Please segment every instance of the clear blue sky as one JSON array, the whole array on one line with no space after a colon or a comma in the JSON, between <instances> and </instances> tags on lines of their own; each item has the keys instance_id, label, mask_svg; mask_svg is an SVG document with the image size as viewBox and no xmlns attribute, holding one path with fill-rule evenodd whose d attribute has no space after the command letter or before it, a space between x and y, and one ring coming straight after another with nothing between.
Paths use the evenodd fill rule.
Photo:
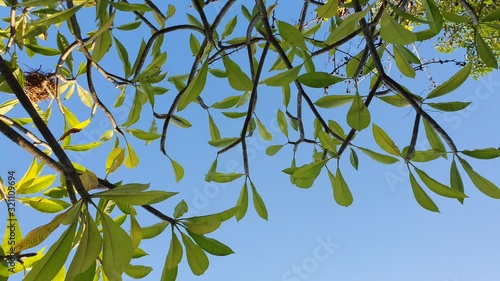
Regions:
<instances>
[{"instance_id":1,"label":"clear blue sky","mask_svg":"<svg viewBox=\"0 0 500 281\"><path fill-rule=\"evenodd\" d=\"M306 190L295 187L281 170L290 165L292 148L287 146L274 157L265 156L265 150L270 144L256 136L249 142L250 164L252 179L266 203L269 211L269 221L264 221L257 216L250 203L247 216L238 223L233 219L210 235L231 247L236 253L226 257L210 256L210 266L204 275L194 278L184 258L180 266L178 280L248 281L259 280L293 281L306 280L362 281L366 280L389 281L455 281L498 281L500 257L500 203L479 192L461 171L469 198L464 204L429 193L441 209L441 213L431 213L420 207L414 199L405 166L401 163L382 165L358 153L360 166L357 172L350 166L348 156L341 159L341 168L354 196L354 204L346 209L335 204L327 174L322 173L312 188ZM179 192L177 196L157 206L170 215L176 203L183 199L187 202L193 215L209 214L230 208L235 205L244 179L225 185L204 182L204 177L217 152L206 143L209 139L207 113L194 103L179 114L194 125L189 130L170 126L167 148L168 154L185 167L185 178L176 185L169 160L159 152L159 141L146 146L140 141L131 141L140 157L140 165L132 171L124 167L109 177L111 181L151 183L151 188ZM500 103L500 79L498 71L476 81L470 79L458 90L441 100L473 101L467 110L456 113L432 113L433 117L448 131L460 150L500 146L499 113L496 106ZM395 109L376 99L370 107L373 122L385 129L401 148L409 143L414 114L409 108ZM276 110L282 107L280 90L261 87L257 115L273 134L272 144L280 144L286 141L274 123ZM155 270L144 280L159 280L170 241L169 230L159 237L143 241L141 247L150 254L131 263L154 266ZM168 57L165 67L171 74L185 73L190 66L191 57L185 36L172 35L165 38ZM5 179L7 170L14 169L20 178L31 161L30 156L3 138L0 152L3 156L0 174ZM91 154L70 155L100 176L104 176L105 157L111 146L110 141ZM99 110L90 127L74 137L75 143L94 141L108 128L106 117ZM208 104L237 93L230 89L224 80L211 79L203 95ZM450 163L444 159L418 166L442 182L448 183ZM242 159L238 152L233 151L219 157L219 172L242 171ZM499 184L498 161L470 161L476 170L495 183ZM28 208L18 204L18 216L24 233L50 219L48 214L34 221ZM94 71L98 94L110 108L119 92L111 87ZM425 73L418 72L415 81L399 77L414 93L425 95L430 87ZM242 120L223 123L220 112L211 110L224 137L237 136ZM453 65L437 65L429 69L436 81L443 82L459 69ZM296 20L299 10L293 9L301 0L291 5L280 5L275 16L285 21ZM46 60L36 56L32 61L22 57L21 62L35 68L41 64L49 70L57 63L57 56ZM166 81L161 85L172 90L157 101L157 112L165 112L176 89ZM379 151L368 128L356 138L355 143ZM344 125L348 105L324 114ZM149 105L145 105L139 124L133 128L148 127L151 121ZM126 39L124 32L116 35L125 42L131 56L135 55L137 38ZM62 132L59 114L55 107L51 124L57 138ZM299 151L298 164L308 163L312 147L302 146ZM184 22L186 12L196 12L181 4L172 22ZM121 73L121 65L117 64L115 57L101 63L107 69ZM150 214L140 212L139 223L144 226L158 222ZM115 114L120 124L126 120L129 107L125 106ZM340 84L328 90L330 94L342 94L346 89ZM81 121L89 117L89 111L81 106L77 114ZM332 67L319 60L316 65L318 71L330 71ZM308 89L310 96L315 100L323 95L322 90ZM219 2L206 9L212 17ZM79 105L76 93L67 104ZM431 51L420 54L429 59L437 54ZM420 149L427 149L427 143L419 141ZM86 88L86 83L83 77L78 80ZM243 50L234 57L247 54ZM130 88L128 101L134 92ZM392 73L398 77L395 66ZM125 275L123 280L133 280ZM332 161L330 169L336 168ZM240 24L246 20L238 18Z\"/></svg>"}]
</instances>

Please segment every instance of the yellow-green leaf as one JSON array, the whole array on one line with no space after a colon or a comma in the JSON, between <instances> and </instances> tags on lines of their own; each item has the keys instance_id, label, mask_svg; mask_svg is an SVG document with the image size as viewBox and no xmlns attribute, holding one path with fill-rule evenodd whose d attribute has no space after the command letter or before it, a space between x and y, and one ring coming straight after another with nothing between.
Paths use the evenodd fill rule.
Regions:
<instances>
[{"instance_id":1,"label":"yellow-green leaf","mask_svg":"<svg viewBox=\"0 0 500 281\"><path fill-rule=\"evenodd\" d=\"M496 199L500 199L500 189L492 182L482 176L472 169L471 167L466 161L459 157L460 158L458 158L461 163L463 168L466 172L473 183L481 192L488 196Z\"/></svg>"},{"instance_id":2,"label":"yellow-green leaf","mask_svg":"<svg viewBox=\"0 0 500 281\"><path fill-rule=\"evenodd\" d=\"M198 98L205 86L208 70L208 59L203 64L202 68L198 72L191 82L189 84L179 100L179 102L177 106L177 110L180 111L187 107L191 102Z\"/></svg>"},{"instance_id":3,"label":"yellow-green leaf","mask_svg":"<svg viewBox=\"0 0 500 281\"><path fill-rule=\"evenodd\" d=\"M338 9L339 1L337 0L328 0L324 5L320 6L316 9L317 16L320 18L329 18L333 17L338 14Z\"/></svg>"},{"instance_id":4,"label":"yellow-green leaf","mask_svg":"<svg viewBox=\"0 0 500 281\"><path fill-rule=\"evenodd\" d=\"M372 127L373 134L376 142L382 149L390 154L397 156L401 156L401 153L399 149L394 142L388 135L387 133L375 124L373 124Z\"/></svg>"},{"instance_id":5,"label":"yellow-green leaf","mask_svg":"<svg viewBox=\"0 0 500 281\"><path fill-rule=\"evenodd\" d=\"M441 96L449 93L453 91L463 84L468 77L472 68L472 64L470 63L461 69L454 75L448 80L437 87L431 91L427 97L427 99L429 99Z\"/></svg>"},{"instance_id":6,"label":"yellow-green leaf","mask_svg":"<svg viewBox=\"0 0 500 281\"><path fill-rule=\"evenodd\" d=\"M204 273L208 267L209 261L207 256L201 247L197 245L192 241L190 237L181 232L181 237L186 249L186 254L189 266L192 272L196 275L200 275Z\"/></svg>"},{"instance_id":7,"label":"yellow-green leaf","mask_svg":"<svg viewBox=\"0 0 500 281\"><path fill-rule=\"evenodd\" d=\"M439 208L418 183L411 172L409 172L410 181L412 188L413 193L416 200L420 205L421 206L426 209L433 212L439 212Z\"/></svg>"},{"instance_id":8,"label":"yellow-green leaf","mask_svg":"<svg viewBox=\"0 0 500 281\"><path fill-rule=\"evenodd\" d=\"M455 189L453 189L441 183L430 177L423 171L417 168L415 168L415 170L420 178L430 190L441 196L452 198L467 198L467 197L464 193L459 191Z\"/></svg>"},{"instance_id":9,"label":"yellow-green leaf","mask_svg":"<svg viewBox=\"0 0 500 281\"><path fill-rule=\"evenodd\" d=\"M345 181L339 168L337 166L336 175L334 176L329 172L328 171L329 178L331 182L336 203L342 206L347 207L351 205L353 201L353 197L351 192L346 182Z\"/></svg>"},{"instance_id":10,"label":"yellow-green leaf","mask_svg":"<svg viewBox=\"0 0 500 281\"><path fill-rule=\"evenodd\" d=\"M382 16L381 21L380 35L383 40L393 44L404 45L410 44L417 41L417 36L412 32L407 29L401 25L386 12L384 12Z\"/></svg>"},{"instance_id":11,"label":"yellow-green leaf","mask_svg":"<svg viewBox=\"0 0 500 281\"><path fill-rule=\"evenodd\" d=\"M368 109L363 102L362 98L356 93L351 106L347 114L347 122L350 127L359 131L364 129L370 125L371 119L370 113Z\"/></svg>"}]
</instances>

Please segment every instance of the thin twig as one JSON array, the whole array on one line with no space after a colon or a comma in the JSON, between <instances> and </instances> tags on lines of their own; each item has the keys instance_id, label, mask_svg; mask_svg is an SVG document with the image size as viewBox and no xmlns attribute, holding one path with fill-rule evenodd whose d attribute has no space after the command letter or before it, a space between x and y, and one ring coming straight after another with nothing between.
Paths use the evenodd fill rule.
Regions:
<instances>
[{"instance_id":1,"label":"thin twig","mask_svg":"<svg viewBox=\"0 0 500 281\"><path fill-rule=\"evenodd\" d=\"M17 129L23 133L32 140L34 145L41 145L50 150L51 150L51 147L45 142L41 140L35 135L30 131L12 119L4 115L0 114L0 120L9 125L9 126L13 126Z\"/></svg>"}]
</instances>

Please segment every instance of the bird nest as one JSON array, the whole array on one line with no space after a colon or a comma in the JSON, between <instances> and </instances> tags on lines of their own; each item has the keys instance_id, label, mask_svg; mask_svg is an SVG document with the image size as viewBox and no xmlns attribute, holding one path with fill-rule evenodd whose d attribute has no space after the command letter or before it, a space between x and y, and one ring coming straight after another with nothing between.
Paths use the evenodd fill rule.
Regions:
<instances>
[{"instance_id":1,"label":"bird nest","mask_svg":"<svg viewBox=\"0 0 500 281\"><path fill-rule=\"evenodd\" d=\"M39 69L37 70L29 71L24 73L25 77L25 86L24 90L30 100L34 103L38 103L45 100L55 97L56 93L56 86L55 79L51 77L51 73L45 73Z\"/></svg>"}]
</instances>

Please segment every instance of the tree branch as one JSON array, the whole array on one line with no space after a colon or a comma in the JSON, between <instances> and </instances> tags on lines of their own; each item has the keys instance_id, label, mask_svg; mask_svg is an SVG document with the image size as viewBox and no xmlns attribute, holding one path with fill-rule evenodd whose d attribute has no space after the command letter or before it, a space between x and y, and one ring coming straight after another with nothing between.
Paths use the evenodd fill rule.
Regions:
<instances>
[{"instance_id":1,"label":"tree branch","mask_svg":"<svg viewBox=\"0 0 500 281\"><path fill-rule=\"evenodd\" d=\"M66 154L60 146L50 130L41 118L26 95L23 89L12 73L8 66L0 55L0 71L4 77L7 83L14 93L24 108L28 113L36 126L56 156L63 165L66 177L69 178L74 185L77 191L83 199L87 199L89 195L82 183L73 165Z\"/></svg>"}]
</instances>

